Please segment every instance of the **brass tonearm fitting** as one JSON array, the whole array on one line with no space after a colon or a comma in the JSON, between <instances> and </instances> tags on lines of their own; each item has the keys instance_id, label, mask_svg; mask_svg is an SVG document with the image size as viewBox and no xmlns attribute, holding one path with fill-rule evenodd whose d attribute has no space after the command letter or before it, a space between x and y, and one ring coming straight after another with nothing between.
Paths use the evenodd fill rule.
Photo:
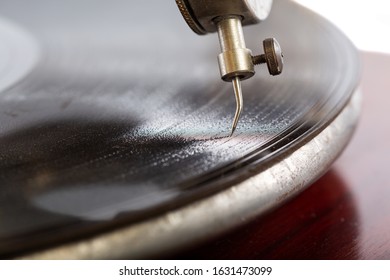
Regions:
<instances>
[{"instance_id":1,"label":"brass tonearm fitting","mask_svg":"<svg viewBox=\"0 0 390 280\"><path fill-rule=\"evenodd\" d=\"M236 110L232 126L231 135L234 133L243 107L243 103L241 85L241 81L250 78L255 74L254 65L263 63L267 64L270 75L277 75L281 73L283 68L283 57L280 46L274 37L263 40L264 55L252 56L252 51L246 48L242 27L244 25L248 25L257 23L265 19L269 14L272 4L272 0L176 0L177 5L189 27L196 33L202 35L218 31L218 35L221 48L221 52L218 56L218 62L222 80L232 82L236 100Z\"/></svg>"}]
</instances>

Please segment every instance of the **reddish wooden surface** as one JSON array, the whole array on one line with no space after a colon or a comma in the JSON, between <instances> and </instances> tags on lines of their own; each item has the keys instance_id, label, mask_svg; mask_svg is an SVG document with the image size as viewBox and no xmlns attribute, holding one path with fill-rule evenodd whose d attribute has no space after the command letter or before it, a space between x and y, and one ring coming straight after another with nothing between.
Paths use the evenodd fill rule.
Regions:
<instances>
[{"instance_id":1,"label":"reddish wooden surface","mask_svg":"<svg viewBox=\"0 0 390 280\"><path fill-rule=\"evenodd\" d=\"M390 152L390 55L365 53L361 55L364 68L362 77L363 101L362 116L357 130L350 144L326 175L297 197L278 209L227 235L209 243L195 250L179 256L180 258L209 259L390 259L390 166L389 162Z\"/></svg>"}]
</instances>

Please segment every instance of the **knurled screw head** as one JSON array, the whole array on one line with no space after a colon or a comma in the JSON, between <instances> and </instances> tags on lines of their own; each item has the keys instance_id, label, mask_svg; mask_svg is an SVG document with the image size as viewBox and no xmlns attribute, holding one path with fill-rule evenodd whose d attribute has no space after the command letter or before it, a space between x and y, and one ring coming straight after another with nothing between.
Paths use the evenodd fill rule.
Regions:
<instances>
[{"instance_id":1,"label":"knurled screw head","mask_svg":"<svg viewBox=\"0 0 390 280\"><path fill-rule=\"evenodd\" d=\"M252 57L253 62L255 65L265 63L267 64L268 70L271 75L278 75L282 73L283 67L283 54L280 45L275 38L268 38L263 41L263 44L264 54Z\"/></svg>"}]
</instances>

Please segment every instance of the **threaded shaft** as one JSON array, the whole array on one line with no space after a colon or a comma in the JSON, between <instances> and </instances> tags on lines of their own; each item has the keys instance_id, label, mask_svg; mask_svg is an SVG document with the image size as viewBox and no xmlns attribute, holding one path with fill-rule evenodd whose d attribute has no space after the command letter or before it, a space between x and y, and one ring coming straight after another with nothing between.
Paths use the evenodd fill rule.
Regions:
<instances>
[{"instance_id":1,"label":"threaded shaft","mask_svg":"<svg viewBox=\"0 0 390 280\"><path fill-rule=\"evenodd\" d=\"M266 63L266 59L265 54L261 54L263 55L252 56L252 60L254 65L258 65L261 64Z\"/></svg>"}]
</instances>

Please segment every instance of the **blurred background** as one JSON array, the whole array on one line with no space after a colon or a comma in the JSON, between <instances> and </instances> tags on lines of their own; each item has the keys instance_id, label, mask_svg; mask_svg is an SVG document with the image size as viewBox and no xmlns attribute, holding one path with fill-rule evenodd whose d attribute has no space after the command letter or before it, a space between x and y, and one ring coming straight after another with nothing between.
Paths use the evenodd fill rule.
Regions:
<instances>
[{"instance_id":1,"label":"blurred background","mask_svg":"<svg viewBox=\"0 0 390 280\"><path fill-rule=\"evenodd\" d=\"M355 44L360 50L364 51L384 53L390 53L390 3L389 1L377 0L366 1L360 0L355 1L347 0L342 1L332 0L318 0L314 1L306 0L296 0L296 2L312 10L328 19L340 28Z\"/></svg>"}]
</instances>

